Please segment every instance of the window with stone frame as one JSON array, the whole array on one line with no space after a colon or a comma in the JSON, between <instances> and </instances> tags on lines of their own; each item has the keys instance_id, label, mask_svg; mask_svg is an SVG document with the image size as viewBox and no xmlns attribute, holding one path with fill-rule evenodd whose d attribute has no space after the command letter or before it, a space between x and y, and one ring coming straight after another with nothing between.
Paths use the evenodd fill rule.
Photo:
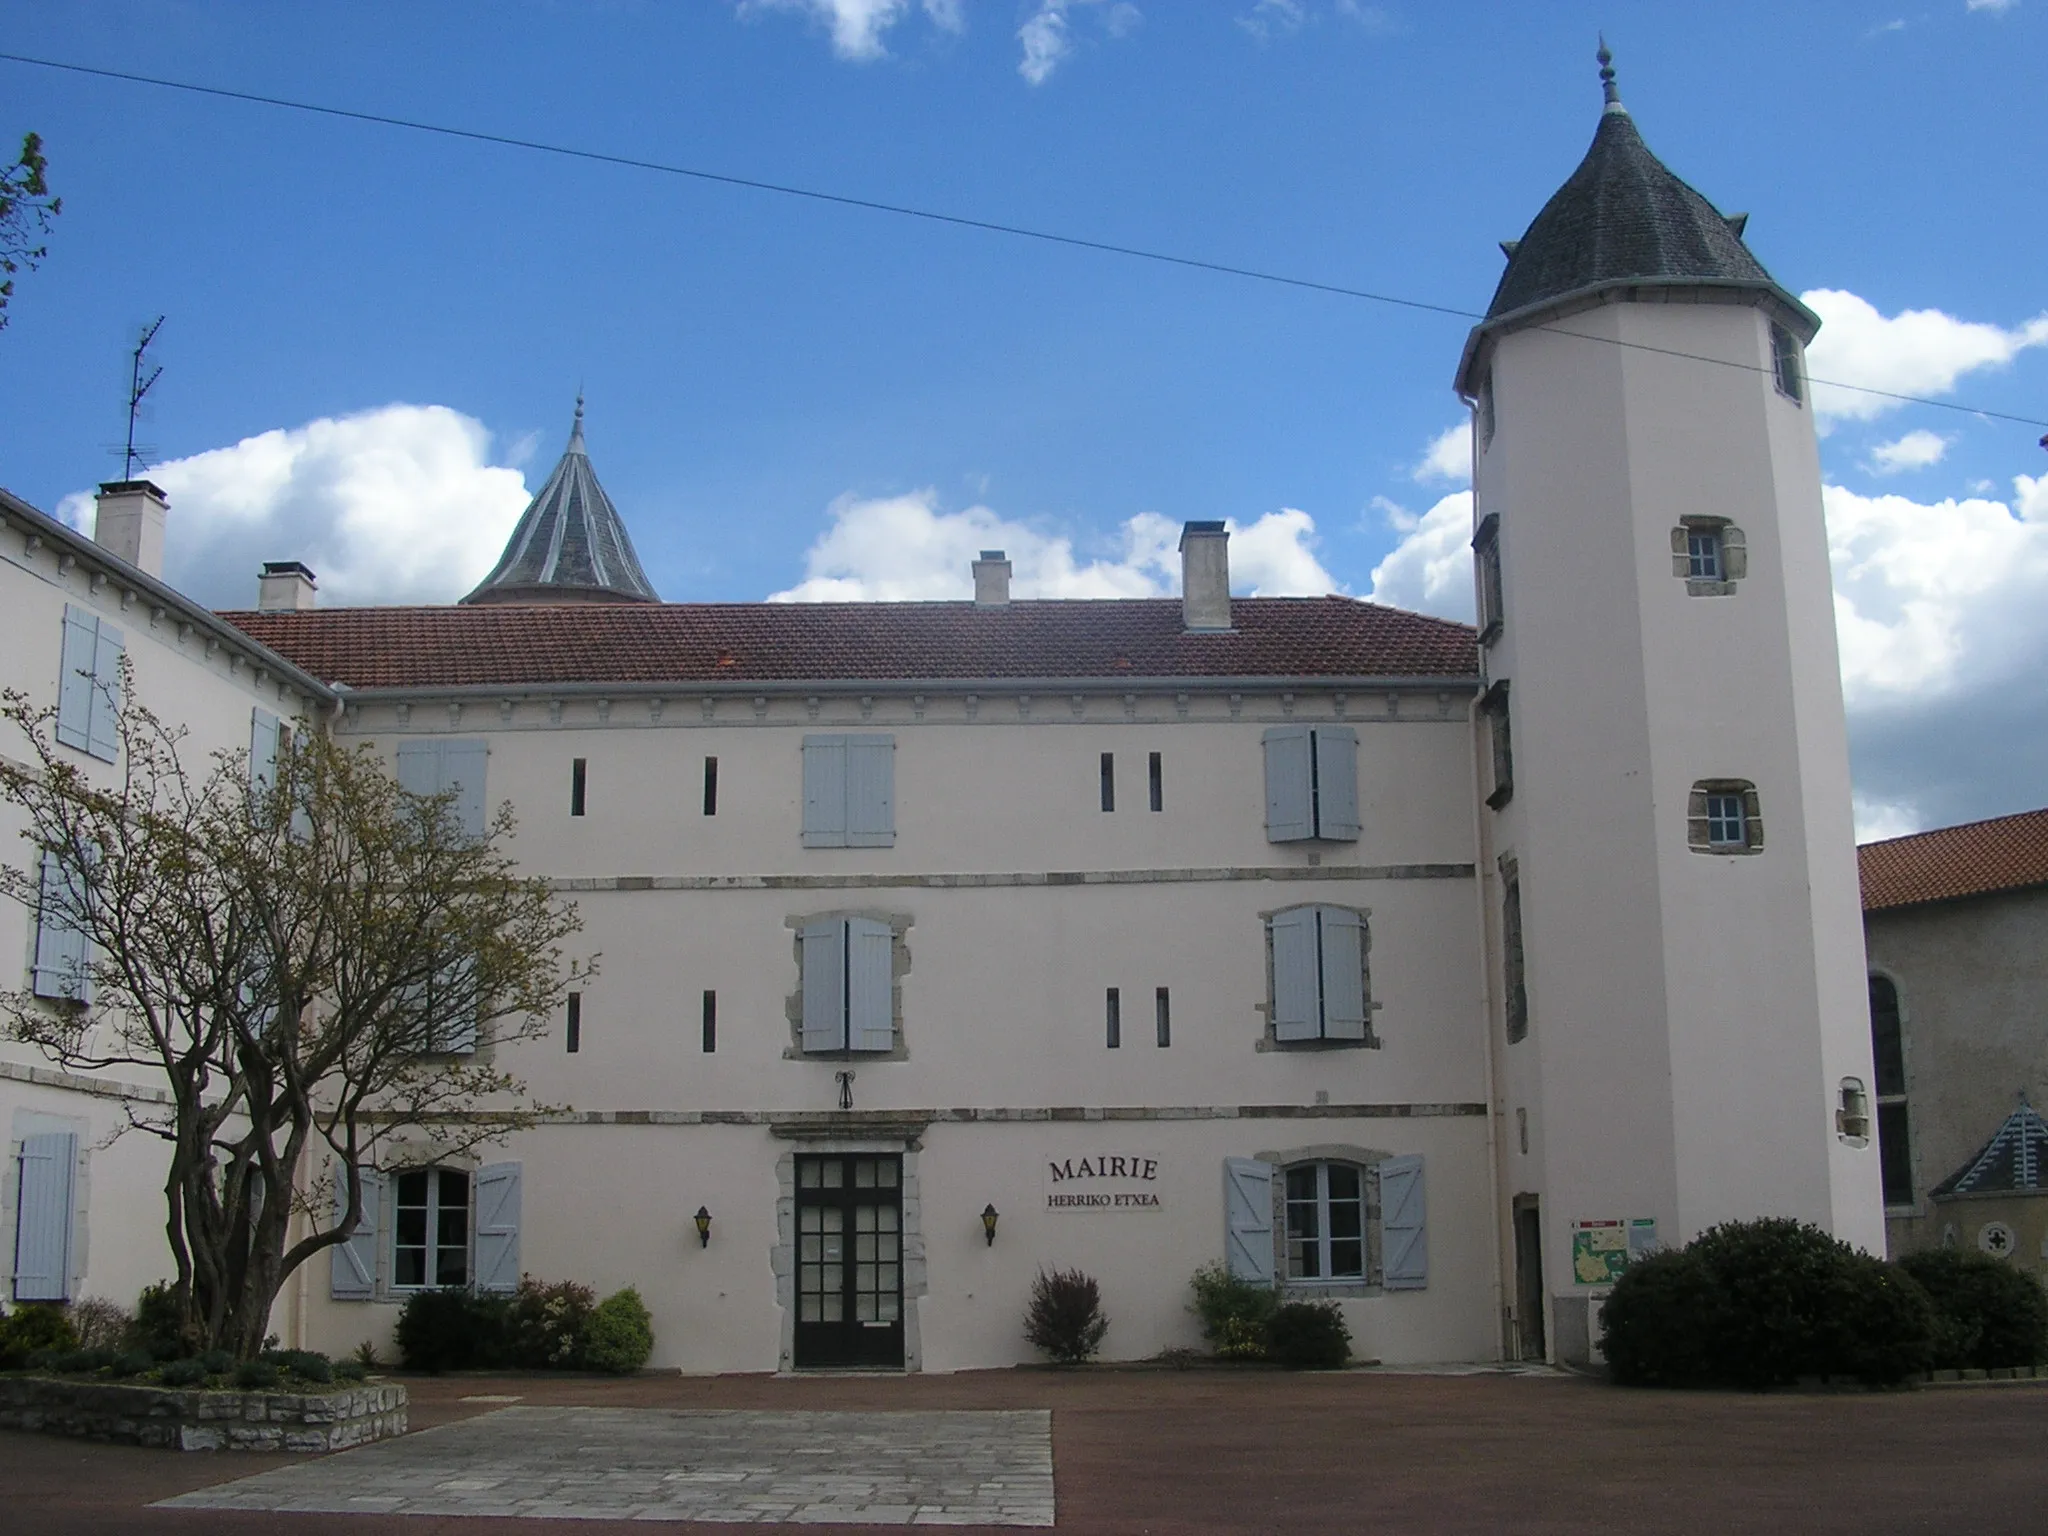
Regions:
<instances>
[{"instance_id":1,"label":"window with stone frame","mask_svg":"<svg viewBox=\"0 0 2048 1536\"><path fill-rule=\"evenodd\" d=\"M1472 542L1476 572L1480 644L1489 646L1498 639L1504 627L1504 609L1499 532L1500 519L1498 513L1489 513L1481 522Z\"/></svg>"},{"instance_id":2,"label":"window with stone frame","mask_svg":"<svg viewBox=\"0 0 2048 1536\"><path fill-rule=\"evenodd\" d=\"M1696 515L1682 519L1671 531L1672 573L1685 582L1688 596L1723 596L1735 594L1739 582L1747 578L1746 535L1729 519Z\"/></svg>"},{"instance_id":3,"label":"window with stone frame","mask_svg":"<svg viewBox=\"0 0 2048 1536\"><path fill-rule=\"evenodd\" d=\"M1495 394L1490 368L1481 379L1475 409L1476 422L1481 448L1490 447L1495 435L1497 423Z\"/></svg>"},{"instance_id":4,"label":"window with stone frame","mask_svg":"<svg viewBox=\"0 0 2048 1536\"><path fill-rule=\"evenodd\" d=\"M1771 329L1774 384L1779 393L1796 404L1804 404L1804 386L1802 349L1797 339L1787 327L1773 322Z\"/></svg>"},{"instance_id":5,"label":"window with stone frame","mask_svg":"<svg viewBox=\"0 0 2048 1536\"><path fill-rule=\"evenodd\" d=\"M1369 913L1362 909L1320 904L1278 910L1267 917L1269 991L1267 1043L1276 1048L1334 1046L1376 1048L1381 1044L1370 1024L1375 1005L1371 997L1369 966L1370 946Z\"/></svg>"},{"instance_id":6,"label":"window with stone frame","mask_svg":"<svg viewBox=\"0 0 2048 1536\"><path fill-rule=\"evenodd\" d=\"M1369 1277L1367 1169L1347 1162L1316 1161L1284 1169L1286 1276L1288 1280L1365 1280Z\"/></svg>"},{"instance_id":7,"label":"window with stone frame","mask_svg":"<svg viewBox=\"0 0 2048 1536\"><path fill-rule=\"evenodd\" d=\"M1902 1013L1897 985L1890 977L1872 973L1868 979L1872 1036L1878 1140L1884 1204L1890 1207L1909 1207L1914 1203L1909 1114L1903 1052Z\"/></svg>"},{"instance_id":8,"label":"window with stone frame","mask_svg":"<svg viewBox=\"0 0 2048 1536\"><path fill-rule=\"evenodd\" d=\"M1717 779L1696 781L1689 794L1687 832L1690 850L1710 854L1739 855L1760 853L1764 844L1764 830L1756 786L1747 780Z\"/></svg>"},{"instance_id":9,"label":"window with stone frame","mask_svg":"<svg viewBox=\"0 0 2048 1536\"><path fill-rule=\"evenodd\" d=\"M401 1170L390 1177L393 1205L391 1286L395 1291L470 1285L472 1180L469 1172L458 1168L426 1167Z\"/></svg>"},{"instance_id":10,"label":"window with stone frame","mask_svg":"<svg viewBox=\"0 0 2048 1536\"><path fill-rule=\"evenodd\" d=\"M1481 710L1489 738L1492 788L1486 799L1487 806L1497 810L1506 805L1513 795L1513 756L1509 702L1509 683L1503 680L1495 683L1482 698Z\"/></svg>"},{"instance_id":11,"label":"window with stone frame","mask_svg":"<svg viewBox=\"0 0 2048 1536\"><path fill-rule=\"evenodd\" d=\"M1502 918L1503 996L1506 1036L1510 1044L1522 1041L1528 1034L1530 1013L1526 981L1521 895L1517 860L1504 857L1501 861L1503 887Z\"/></svg>"}]
</instances>

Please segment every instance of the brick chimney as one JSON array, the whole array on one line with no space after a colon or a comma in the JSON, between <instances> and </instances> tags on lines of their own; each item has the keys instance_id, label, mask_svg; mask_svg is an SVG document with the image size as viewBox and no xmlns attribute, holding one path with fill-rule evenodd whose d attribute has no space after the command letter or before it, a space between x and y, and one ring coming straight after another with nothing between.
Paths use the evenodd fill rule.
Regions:
<instances>
[{"instance_id":1,"label":"brick chimney","mask_svg":"<svg viewBox=\"0 0 2048 1536\"><path fill-rule=\"evenodd\" d=\"M1002 550L983 550L972 566L975 591L974 601L977 606L1006 606L1010 600L1010 584L1012 565Z\"/></svg>"},{"instance_id":2,"label":"brick chimney","mask_svg":"<svg viewBox=\"0 0 2048 1536\"><path fill-rule=\"evenodd\" d=\"M162 580L168 505L165 491L146 479L101 483L97 493L94 539L102 548L150 576Z\"/></svg>"},{"instance_id":3,"label":"brick chimney","mask_svg":"<svg viewBox=\"0 0 2048 1536\"><path fill-rule=\"evenodd\" d=\"M1232 629L1227 545L1229 534L1223 521L1187 521L1179 544L1183 566L1183 609L1185 629L1200 632L1226 632Z\"/></svg>"},{"instance_id":4,"label":"brick chimney","mask_svg":"<svg viewBox=\"0 0 2048 1536\"><path fill-rule=\"evenodd\" d=\"M295 561L264 562L259 580L258 610L262 612L311 610L317 606L315 574L303 563Z\"/></svg>"}]
</instances>

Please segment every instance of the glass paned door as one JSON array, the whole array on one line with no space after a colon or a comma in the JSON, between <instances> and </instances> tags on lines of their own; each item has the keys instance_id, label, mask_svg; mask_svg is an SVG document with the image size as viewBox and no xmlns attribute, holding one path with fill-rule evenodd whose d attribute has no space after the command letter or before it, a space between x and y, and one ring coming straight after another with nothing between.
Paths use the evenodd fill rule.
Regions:
<instances>
[{"instance_id":1,"label":"glass paned door","mask_svg":"<svg viewBox=\"0 0 2048 1536\"><path fill-rule=\"evenodd\" d=\"M802 1155L797 1158L795 1363L798 1367L865 1366L900 1367L903 1363L902 1303L901 1160L897 1156L859 1155Z\"/></svg>"}]
</instances>

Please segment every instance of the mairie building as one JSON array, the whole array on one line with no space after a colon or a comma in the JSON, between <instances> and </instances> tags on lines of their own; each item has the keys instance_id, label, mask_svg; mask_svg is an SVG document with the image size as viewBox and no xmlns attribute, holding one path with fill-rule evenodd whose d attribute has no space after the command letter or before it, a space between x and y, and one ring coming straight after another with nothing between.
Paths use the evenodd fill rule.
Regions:
<instances>
[{"instance_id":1,"label":"mairie building","mask_svg":"<svg viewBox=\"0 0 2048 1536\"><path fill-rule=\"evenodd\" d=\"M973 601L815 604L661 602L576 429L491 572L453 606L325 609L303 565L266 566L256 610L209 614L158 579L176 517L147 480L104 486L93 541L11 497L0 501L6 683L60 707L60 739L94 773L119 769L89 684L128 656L145 703L190 728L192 747L274 752L281 728L374 745L409 789L453 790L474 825L510 801L519 860L580 907L577 955L602 961L541 1040L450 1039L501 1062L561 1113L457 1163L399 1146L376 1172L357 1236L286 1284L275 1322L288 1343L334 1351L388 1338L400 1304L425 1285L509 1289L522 1274L640 1290L655 1316L656 1364L693 1371L990 1367L1031 1358L1020 1316L1039 1270L1077 1267L1099 1280L1115 1359L1196 1344L1187 1280L1203 1264L1343 1307L1359 1356L1393 1362L1594 1358L1598 1299L1633 1257L1729 1218L1795 1216L1884 1251L1855 847L1814 424L1801 361L1818 321L1763 269L1726 216L1650 154L1608 72L1588 155L1520 238L1454 373L1474 417L1476 628L1347 599L1234 596L1223 523L1187 522L1178 600L1015 599L1001 551L975 561ZM113 1133L151 1084L69 1073L15 1044L0 1047L13 1298L117 1297L169 1273L155 1143ZM0 961L61 1007L72 936L17 906L0 910Z\"/></svg>"}]
</instances>

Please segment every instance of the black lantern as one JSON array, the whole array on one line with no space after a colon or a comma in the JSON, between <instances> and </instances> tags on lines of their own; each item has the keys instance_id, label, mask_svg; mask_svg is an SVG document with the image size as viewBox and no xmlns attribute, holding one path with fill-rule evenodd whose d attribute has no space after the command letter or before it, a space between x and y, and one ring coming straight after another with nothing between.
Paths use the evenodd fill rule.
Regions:
<instances>
[{"instance_id":1,"label":"black lantern","mask_svg":"<svg viewBox=\"0 0 2048 1536\"><path fill-rule=\"evenodd\" d=\"M693 1219L700 1241L700 1247L708 1247L708 1243L712 1217L707 1208L701 1204Z\"/></svg>"},{"instance_id":2,"label":"black lantern","mask_svg":"<svg viewBox=\"0 0 2048 1536\"><path fill-rule=\"evenodd\" d=\"M986 1244L992 1247L1000 1214L990 1202L985 1207L980 1217L984 1232Z\"/></svg>"}]
</instances>

